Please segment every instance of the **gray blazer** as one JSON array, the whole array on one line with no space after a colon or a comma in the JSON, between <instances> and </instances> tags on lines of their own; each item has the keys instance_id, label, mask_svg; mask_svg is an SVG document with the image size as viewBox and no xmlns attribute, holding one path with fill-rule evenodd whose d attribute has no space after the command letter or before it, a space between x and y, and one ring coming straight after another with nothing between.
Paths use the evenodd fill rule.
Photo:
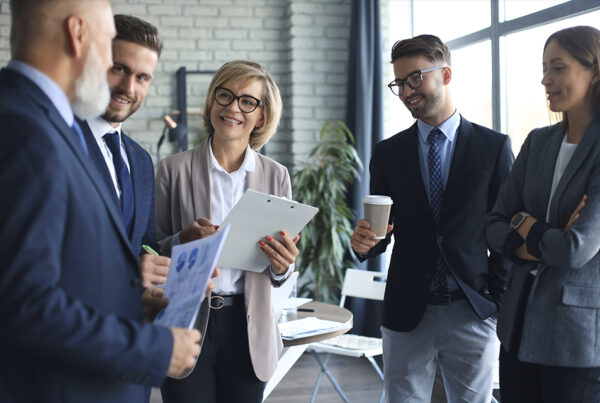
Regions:
<instances>
[{"instance_id":1,"label":"gray blazer","mask_svg":"<svg viewBox=\"0 0 600 403\"><path fill-rule=\"evenodd\" d=\"M492 212L488 216L486 234L491 247L502 253L511 231L507 222L516 212L524 210L539 220L545 221L548 206L550 202L549 229L540 237L541 262L522 261L510 253L515 262L511 271L507 290L500 309L497 328L499 338L505 348L511 349L519 335L514 332L519 326L517 315L519 305L526 304L518 356L521 361L547 365L578 367L600 367L600 114L598 114L588 128L576 149L550 201L549 199L556 161L565 133L565 126L561 124L534 130L527 136L510 175L501 190ZM584 194L588 194L588 200L578 219L568 231L563 230L570 216ZM529 271L534 268L539 269L529 294L523 292Z\"/></svg>"},{"instance_id":2,"label":"gray blazer","mask_svg":"<svg viewBox=\"0 0 600 403\"><path fill-rule=\"evenodd\" d=\"M173 235L190 225L194 220L202 217L211 218L211 197L209 151L210 140L205 140L196 148L163 159L158 168L155 187L155 209L157 240L164 254L170 255ZM251 359L256 376L263 381L267 381L273 374L283 347L276 319L271 306L271 282L270 271L268 267L263 273L245 272L245 302L247 315L249 344ZM288 171L284 166L262 155L255 153L256 164L255 171L247 173L247 188L276 196L284 196L291 200L291 184ZM198 328L205 335L205 321Z\"/></svg>"}]
</instances>

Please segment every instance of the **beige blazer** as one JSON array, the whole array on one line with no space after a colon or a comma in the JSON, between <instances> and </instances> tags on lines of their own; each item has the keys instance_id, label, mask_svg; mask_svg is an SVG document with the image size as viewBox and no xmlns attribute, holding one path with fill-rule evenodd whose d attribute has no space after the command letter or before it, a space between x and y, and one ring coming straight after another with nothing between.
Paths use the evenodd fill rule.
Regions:
<instances>
[{"instance_id":1,"label":"beige blazer","mask_svg":"<svg viewBox=\"0 0 600 403\"><path fill-rule=\"evenodd\" d=\"M157 240L163 254L170 255L172 237L200 217L211 218L211 207L209 151L210 141L205 139L197 148L162 159L158 169L155 187L156 204L155 209ZM276 367L283 346L276 320L271 305L271 284L270 269L266 268L263 273L245 272L245 300L250 354L256 377L263 381L270 379ZM247 172L247 188L277 196L284 196L291 199L291 184L288 170L282 165L254 151L256 163L255 172ZM203 320L198 328L205 334L207 320Z\"/></svg>"}]
</instances>

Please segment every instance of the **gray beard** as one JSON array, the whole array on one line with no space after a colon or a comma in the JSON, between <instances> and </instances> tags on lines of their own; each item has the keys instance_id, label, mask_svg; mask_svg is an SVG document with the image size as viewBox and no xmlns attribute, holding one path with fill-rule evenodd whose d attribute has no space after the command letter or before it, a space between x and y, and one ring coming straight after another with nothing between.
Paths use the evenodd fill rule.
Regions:
<instances>
[{"instance_id":1,"label":"gray beard","mask_svg":"<svg viewBox=\"0 0 600 403\"><path fill-rule=\"evenodd\" d=\"M84 65L81 75L76 79L75 86L75 96L71 104L74 113L81 119L89 119L98 116L105 111L110 99L110 95L109 86L107 80L107 72L103 69L98 51L94 43L92 44Z\"/></svg>"}]
</instances>

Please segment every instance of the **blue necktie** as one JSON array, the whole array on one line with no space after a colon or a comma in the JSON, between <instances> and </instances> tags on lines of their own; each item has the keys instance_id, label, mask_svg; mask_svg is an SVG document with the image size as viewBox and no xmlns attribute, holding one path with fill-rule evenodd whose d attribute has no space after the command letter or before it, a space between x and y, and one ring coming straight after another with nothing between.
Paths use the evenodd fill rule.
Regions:
<instances>
[{"instance_id":1,"label":"blue necktie","mask_svg":"<svg viewBox=\"0 0 600 403\"><path fill-rule=\"evenodd\" d=\"M130 234L134 215L134 199L133 188L130 175L126 164L121 155L120 138L117 132L112 132L104 135L103 137L111 152L114 166L121 191L120 205L124 223L128 234Z\"/></svg>"},{"instance_id":2,"label":"blue necktie","mask_svg":"<svg viewBox=\"0 0 600 403\"><path fill-rule=\"evenodd\" d=\"M86 142L82 130L76 120L74 120L72 125L71 128L76 134L86 154L88 154L88 150Z\"/></svg>"},{"instance_id":3,"label":"blue necktie","mask_svg":"<svg viewBox=\"0 0 600 403\"><path fill-rule=\"evenodd\" d=\"M430 204L436 226L439 229L441 215L442 203L444 191L442 181L440 146L443 134L438 128L432 129L427 138L427 142L429 146L428 155L429 182L430 184ZM432 290L436 293L446 293L448 288L447 281L448 271L439 252L438 252L436 260L435 270L432 281Z\"/></svg>"}]
</instances>

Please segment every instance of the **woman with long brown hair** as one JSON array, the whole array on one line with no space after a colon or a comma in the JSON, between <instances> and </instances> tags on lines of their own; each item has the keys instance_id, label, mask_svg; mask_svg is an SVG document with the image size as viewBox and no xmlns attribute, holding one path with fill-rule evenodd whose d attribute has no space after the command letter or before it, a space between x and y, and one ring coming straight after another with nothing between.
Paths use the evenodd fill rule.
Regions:
<instances>
[{"instance_id":1,"label":"woman with long brown hair","mask_svg":"<svg viewBox=\"0 0 600 403\"><path fill-rule=\"evenodd\" d=\"M542 83L545 87L550 111L562 113L564 119L556 125L533 130L528 136L488 218L487 237L492 248L514 259L507 290L500 309L497 330L501 342L500 365L501 401L506 402L580 402L600 402L600 75L598 63L600 58L600 31L591 27L580 26L561 30L551 35L544 46Z\"/></svg>"}]
</instances>

